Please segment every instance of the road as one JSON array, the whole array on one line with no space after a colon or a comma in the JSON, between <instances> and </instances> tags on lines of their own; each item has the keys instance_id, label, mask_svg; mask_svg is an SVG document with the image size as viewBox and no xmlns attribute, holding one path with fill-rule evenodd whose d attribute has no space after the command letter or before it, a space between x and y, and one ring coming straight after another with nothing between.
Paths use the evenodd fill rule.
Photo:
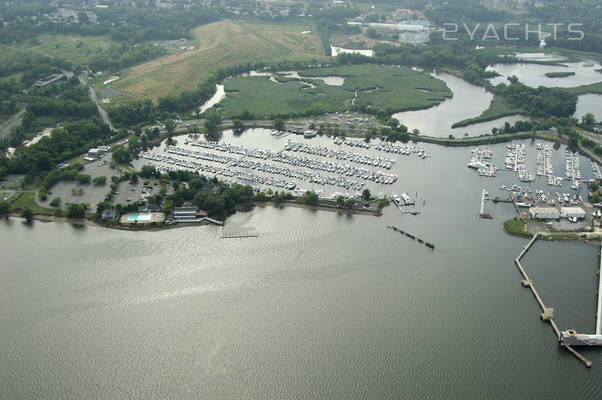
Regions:
<instances>
[{"instance_id":1,"label":"road","mask_svg":"<svg viewBox=\"0 0 602 400\"><path fill-rule=\"evenodd\" d=\"M107 112L100 104L95 89L91 85L88 86L89 96L92 101L97 105L98 111L104 123L108 125L111 130L115 130L111 122ZM86 86L87 82L80 76L77 77L82 85Z\"/></svg>"}]
</instances>

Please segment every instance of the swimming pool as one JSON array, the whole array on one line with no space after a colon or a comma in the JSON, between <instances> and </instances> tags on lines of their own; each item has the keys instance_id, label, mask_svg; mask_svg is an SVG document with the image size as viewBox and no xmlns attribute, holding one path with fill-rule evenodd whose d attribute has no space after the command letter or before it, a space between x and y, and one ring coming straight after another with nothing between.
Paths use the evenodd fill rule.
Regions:
<instances>
[{"instance_id":1,"label":"swimming pool","mask_svg":"<svg viewBox=\"0 0 602 400\"><path fill-rule=\"evenodd\" d=\"M128 221L147 221L151 220L151 214L129 214L127 218Z\"/></svg>"}]
</instances>

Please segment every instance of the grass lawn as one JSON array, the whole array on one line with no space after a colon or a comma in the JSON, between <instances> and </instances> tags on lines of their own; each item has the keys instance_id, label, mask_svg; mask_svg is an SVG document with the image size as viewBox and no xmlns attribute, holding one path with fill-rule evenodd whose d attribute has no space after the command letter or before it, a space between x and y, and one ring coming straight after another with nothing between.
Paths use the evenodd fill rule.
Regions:
<instances>
[{"instance_id":1,"label":"grass lawn","mask_svg":"<svg viewBox=\"0 0 602 400\"><path fill-rule=\"evenodd\" d=\"M425 108L439 103L452 94L443 81L434 78L427 74L407 68L384 67L371 64L313 69L299 72L305 81L309 81L316 87L311 87L301 81L287 78L277 78L279 82L270 81L267 77L240 77L228 80L224 83L227 96L220 104L226 116L236 115L244 111L249 111L260 116L281 113L303 112L317 105L322 112L346 111L350 109L356 88L359 92L355 104L386 110L390 113L407 110ZM346 78L342 86L328 85L316 77L337 76Z\"/></svg>"},{"instance_id":2,"label":"grass lawn","mask_svg":"<svg viewBox=\"0 0 602 400\"><path fill-rule=\"evenodd\" d=\"M16 195L10 206L10 211L19 211L28 208L35 214L39 214L50 215L54 214L54 210L49 209L39 206L35 201L35 193L22 193Z\"/></svg>"},{"instance_id":3,"label":"grass lawn","mask_svg":"<svg viewBox=\"0 0 602 400\"><path fill-rule=\"evenodd\" d=\"M4 46L0 47L4 51L32 51L52 58L57 57L65 59L71 62L74 66L87 63L91 58L101 52L105 51L111 43L110 39L105 36L81 36L50 34L40 35L34 39L15 45Z\"/></svg>"},{"instance_id":4,"label":"grass lawn","mask_svg":"<svg viewBox=\"0 0 602 400\"><path fill-rule=\"evenodd\" d=\"M111 85L116 89L137 96L154 99L169 94L175 94L195 87L207 73L220 67L248 62L293 60L308 60L325 57L321 43L310 24L292 23L287 24L238 21L221 21L197 27L194 31L196 37L195 50L171 55L147 62L129 69L126 73L119 73L123 78ZM313 31L303 35L302 31Z\"/></svg>"},{"instance_id":5,"label":"grass lawn","mask_svg":"<svg viewBox=\"0 0 602 400\"><path fill-rule=\"evenodd\" d=\"M454 123L451 128L463 127L475 124L489 121L508 116L524 113L526 112L524 110L515 108L508 104L504 97L498 95L494 95L489 108L477 117L468 119Z\"/></svg>"},{"instance_id":6,"label":"grass lawn","mask_svg":"<svg viewBox=\"0 0 602 400\"><path fill-rule=\"evenodd\" d=\"M523 220L518 218L513 219L509 220L504 223L504 228L506 232L511 235L518 236L528 237L532 237L533 235L525 230L527 224Z\"/></svg>"}]
</instances>

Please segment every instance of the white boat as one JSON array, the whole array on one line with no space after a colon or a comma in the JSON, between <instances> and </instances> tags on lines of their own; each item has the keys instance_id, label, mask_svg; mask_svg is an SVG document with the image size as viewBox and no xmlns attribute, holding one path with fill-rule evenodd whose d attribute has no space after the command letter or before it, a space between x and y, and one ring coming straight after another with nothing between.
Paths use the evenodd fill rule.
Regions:
<instances>
[{"instance_id":1,"label":"white boat","mask_svg":"<svg viewBox=\"0 0 602 400\"><path fill-rule=\"evenodd\" d=\"M472 161L468 163L468 167L471 168L476 169L488 167L486 166L488 165L481 161Z\"/></svg>"}]
</instances>

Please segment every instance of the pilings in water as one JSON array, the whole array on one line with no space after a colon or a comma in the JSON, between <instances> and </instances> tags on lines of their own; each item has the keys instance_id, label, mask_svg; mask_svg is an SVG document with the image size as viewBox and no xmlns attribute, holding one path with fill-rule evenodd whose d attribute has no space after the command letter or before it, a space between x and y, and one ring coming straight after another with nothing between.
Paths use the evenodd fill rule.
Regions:
<instances>
[{"instance_id":1,"label":"pilings in water","mask_svg":"<svg viewBox=\"0 0 602 400\"><path fill-rule=\"evenodd\" d=\"M554 320L554 309L545 306L531 279L530 279L520 261L533 244L538 238L539 234L535 234L519 254L515 260L515 263L523 276L522 285L531 289L532 293L536 299L542 311L540 315L542 320L550 323L560 343L561 338L561 333ZM561 346L567 349L587 366L588 368L591 367L592 363L580 354L569 345L561 343Z\"/></svg>"},{"instance_id":2,"label":"pilings in water","mask_svg":"<svg viewBox=\"0 0 602 400\"><path fill-rule=\"evenodd\" d=\"M387 226L387 228L400 233L408 237L413 240L415 240L434 250L435 246L435 245L422 239L417 237L394 226Z\"/></svg>"}]
</instances>

